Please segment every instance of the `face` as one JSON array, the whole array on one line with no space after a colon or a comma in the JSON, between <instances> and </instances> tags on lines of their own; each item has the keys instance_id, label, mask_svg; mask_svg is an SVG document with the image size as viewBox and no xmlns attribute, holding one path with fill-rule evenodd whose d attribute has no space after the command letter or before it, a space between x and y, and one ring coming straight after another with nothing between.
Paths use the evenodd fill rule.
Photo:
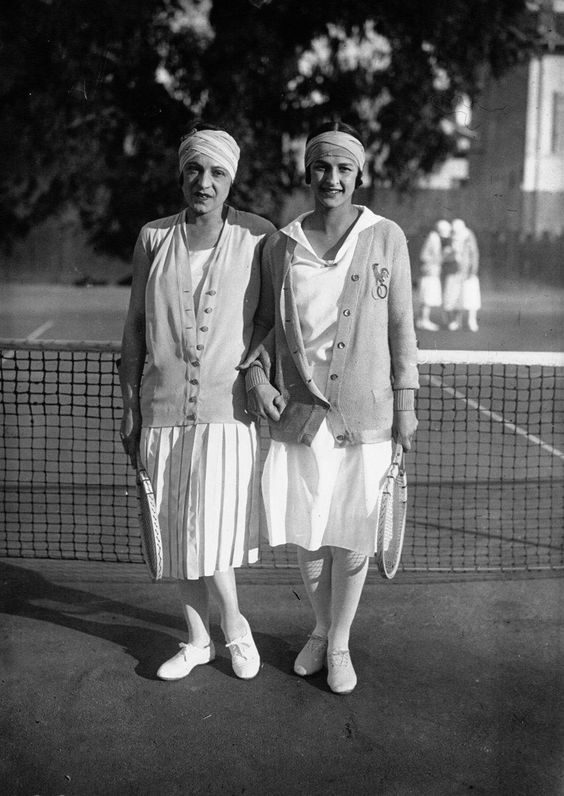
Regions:
<instances>
[{"instance_id":1,"label":"face","mask_svg":"<svg viewBox=\"0 0 564 796\"><path fill-rule=\"evenodd\" d=\"M358 174L358 168L353 160L345 156L336 154L337 155L326 155L322 158L314 161L311 165L311 185L316 201L325 207L330 208L337 207L351 202Z\"/></svg>"},{"instance_id":2,"label":"face","mask_svg":"<svg viewBox=\"0 0 564 796\"><path fill-rule=\"evenodd\" d=\"M182 190L188 208L198 215L204 215L222 207L227 198L231 185L231 177L225 168L208 156L200 154L196 154L186 163L182 172Z\"/></svg>"}]
</instances>

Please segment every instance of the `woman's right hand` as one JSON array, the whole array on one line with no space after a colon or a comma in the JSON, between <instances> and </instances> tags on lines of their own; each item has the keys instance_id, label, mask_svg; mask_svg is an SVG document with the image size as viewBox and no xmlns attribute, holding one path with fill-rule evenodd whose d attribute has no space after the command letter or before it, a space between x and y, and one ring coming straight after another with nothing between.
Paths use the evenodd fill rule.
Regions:
<instances>
[{"instance_id":1,"label":"woman's right hand","mask_svg":"<svg viewBox=\"0 0 564 796\"><path fill-rule=\"evenodd\" d=\"M133 467L137 467L137 460L141 431L141 419L140 414L129 410L124 411L120 427L120 438L125 451Z\"/></svg>"},{"instance_id":2,"label":"woman's right hand","mask_svg":"<svg viewBox=\"0 0 564 796\"><path fill-rule=\"evenodd\" d=\"M269 418L275 422L278 422L286 404L280 392L269 383L265 383L254 386L248 393L249 412L263 419Z\"/></svg>"}]
</instances>

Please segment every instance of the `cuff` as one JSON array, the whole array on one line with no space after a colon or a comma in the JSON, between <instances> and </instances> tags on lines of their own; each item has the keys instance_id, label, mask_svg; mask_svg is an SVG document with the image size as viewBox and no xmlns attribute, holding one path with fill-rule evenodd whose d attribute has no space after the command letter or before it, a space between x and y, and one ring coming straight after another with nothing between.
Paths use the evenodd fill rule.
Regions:
<instances>
[{"instance_id":1,"label":"cuff","mask_svg":"<svg viewBox=\"0 0 564 796\"><path fill-rule=\"evenodd\" d=\"M253 362L247 370L245 376L245 384L247 393L255 387L261 384L269 384L269 381L261 365Z\"/></svg>"},{"instance_id":2,"label":"cuff","mask_svg":"<svg viewBox=\"0 0 564 796\"><path fill-rule=\"evenodd\" d=\"M394 411L414 411L415 407L415 389L399 389L394 391Z\"/></svg>"}]
</instances>

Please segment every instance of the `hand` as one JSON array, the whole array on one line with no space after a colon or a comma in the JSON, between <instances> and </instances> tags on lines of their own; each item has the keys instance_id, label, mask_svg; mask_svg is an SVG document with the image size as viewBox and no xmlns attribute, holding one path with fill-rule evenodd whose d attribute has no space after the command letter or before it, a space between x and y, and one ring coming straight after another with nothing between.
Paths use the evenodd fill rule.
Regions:
<instances>
[{"instance_id":1,"label":"hand","mask_svg":"<svg viewBox=\"0 0 564 796\"><path fill-rule=\"evenodd\" d=\"M271 359L268 351L264 345L261 343L253 349L246 357L242 363L238 366L237 370L246 370L257 360L262 366L267 376L270 372L271 368Z\"/></svg>"},{"instance_id":2,"label":"hand","mask_svg":"<svg viewBox=\"0 0 564 796\"><path fill-rule=\"evenodd\" d=\"M141 431L141 419L139 413L135 413L130 410L124 412L120 427L120 438L125 451L133 467L137 467L137 460Z\"/></svg>"},{"instance_id":3,"label":"hand","mask_svg":"<svg viewBox=\"0 0 564 796\"><path fill-rule=\"evenodd\" d=\"M249 391L248 396L248 408L250 413L264 419L269 418L275 422L278 422L286 404L280 392L270 384L259 384Z\"/></svg>"},{"instance_id":4,"label":"hand","mask_svg":"<svg viewBox=\"0 0 564 796\"><path fill-rule=\"evenodd\" d=\"M411 410L395 410L392 430L392 436L395 442L400 442L405 452L411 450L412 441L418 426L418 423L415 411Z\"/></svg>"}]
</instances>

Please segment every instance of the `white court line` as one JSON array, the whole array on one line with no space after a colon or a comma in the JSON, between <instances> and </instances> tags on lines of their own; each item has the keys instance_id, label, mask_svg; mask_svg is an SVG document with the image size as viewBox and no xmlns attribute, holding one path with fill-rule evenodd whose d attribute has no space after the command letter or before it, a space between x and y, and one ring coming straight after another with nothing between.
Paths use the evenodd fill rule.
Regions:
<instances>
[{"instance_id":1,"label":"white court line","mask_svg":"<svg viewBox=\"0 0 564 796\"><path fill-rule=\"evenodd\" d=\"M562 460L564 460L564 452L546 443L538 437L529 433L524 429L508 421L501 415L495 412L490 411L474 400L468 397L460 391L444 385L439 379L430 375L429 380L432 385L438 387L451 395L464 402L484 415L496 421L501 423L516 434L526 438L533 443L536 444L544 450Z\"/></svg>"},{"instance_id":2,"label":"white court line","mask_svg":"<svg viewBox=\"0 0 564 796\"><path fill-rule=\"evenodd\" d=\"M46 331L54 325L54 321L50 320L45 322L41 325L32 331L25 339L27 341L32 341L37 339ZM12 350L2 351L2 360L13 359L16 353Z\"/></svg>"},{"instance_id":3,"label":"white court line","mask_svg":"<svg viewBox=\"0 0 564 796\"><path fill-rule=\"evenodd\" d=\"M50 320L44 323L31 332L25 339L28 341L34 340L38 338L46 331L54 325L54 321Z\"/></svg>"}]
</instances>

